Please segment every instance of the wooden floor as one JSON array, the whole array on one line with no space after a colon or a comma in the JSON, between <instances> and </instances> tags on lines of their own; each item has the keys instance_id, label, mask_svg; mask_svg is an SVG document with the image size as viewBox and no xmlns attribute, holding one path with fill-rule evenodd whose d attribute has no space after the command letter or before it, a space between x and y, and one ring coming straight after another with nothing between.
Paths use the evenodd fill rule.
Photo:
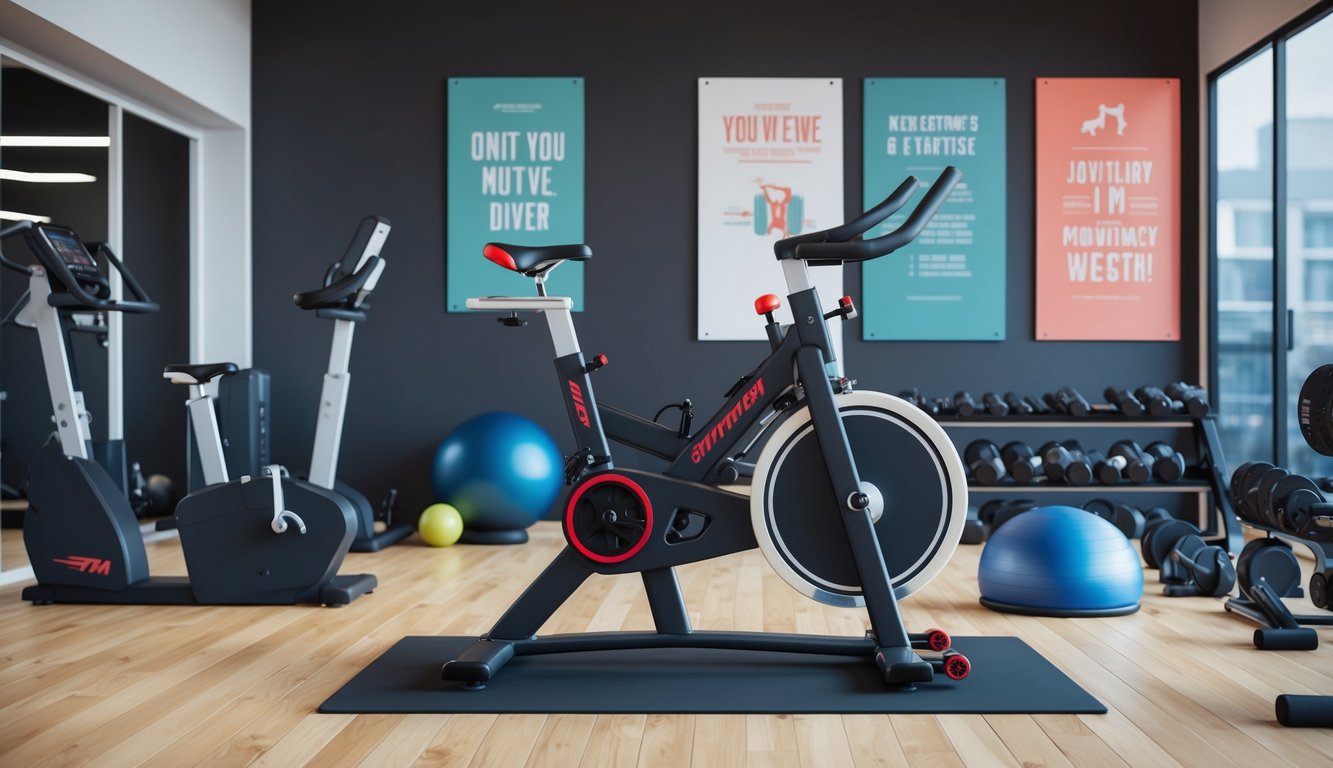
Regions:
<instances>
[{"instance_id":1,"label":"wooden floor","mask_svg":"<svg viewBox=\"0 0 1333 768\"><path fill-rule=\"evenodd\" d=\"M1333 764L1333 731L1284 729L1273 723L1273 698L1280 693L1333 693L1333 632L1323 631L1324 646L1313 652L1265 653L1251 648L1251 625L1226 615L1216 599L1164 599L1151 582L1143 610L1129 617L1075 620L1020 617L993 613L976 604L978 547L962 547L942 576L903 605L911 627L943 626L954 634L1019 635L1109 707L1106 716L753 716L531 715L341 716L314 712L323 699L405 634L478 634L554 555L562 541L555 523L541 523L528 545L506 548L397 546L383 553L349 556L344 572L374 571L381 589L345 608L32 606L20 601L18 586L0 590L0 766L140 765L300 765L653 766L1077 765L1317 766ZM757 551L680 569L682 584L698 627L861 634L863 612L824 607L800 597L771 573ZM646 601L632 576L592 580L550 621L548 632L651 627ZM152 563L160 573L184 573L177 542L150 544Z\"/></svg>"}]
</instances>

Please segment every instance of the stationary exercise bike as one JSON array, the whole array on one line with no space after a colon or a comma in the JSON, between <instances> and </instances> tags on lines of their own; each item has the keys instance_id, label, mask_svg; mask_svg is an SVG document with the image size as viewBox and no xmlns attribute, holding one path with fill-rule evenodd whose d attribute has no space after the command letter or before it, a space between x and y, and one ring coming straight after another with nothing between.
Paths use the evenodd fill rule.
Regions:
<instances>
[{"instance_id":1,"label":"stationary exercise bike","mask_svg":"<svg viewBox=\"0 0 1333 768\"><path fill-rule=\"evenodd\" d=\"M759 298L755 310L766 317L771 354L727 392L725 404L702 428L692 431L689 417L676 430L596 402L590 375L608 363L603 354L586 361L577 343L569 298L546 296L544 279L560 263L591 258L587 245L539 247L487 244L485 258L535 280L538 296L469 299L470 309L507 311L505 325L520 325L519 310L544 312L556 349L555 367L578 447L568 461L563 526L568 544L488 632L443 665L442 676L469 689L483 688L513 656L610 649L711 648L861 656L874 662L888 683L904 690L932 680L937 670L956 680L968 676L970 665L942 631L908 635L896 604L939 573L957 545L966 518L967 494L964 468L951 441L933 419L901 399L877 392L854 392L850 381L837 375L826 320L856 316L850 297L825 314L807 275L807 266L838 265L884 256L916 238L962 176L950 166L897 231L866 241L858 237L905 205L919 187L911 177L875 208L841 227L779 240L774 246L788 285L794 323L784 328L772 317L780 302L772 295ZM788 585L826 605L866 607L871 627L863 638L692 630L673 567L757 547ZM536 636L539 629L591 574L640 573L657 631ZM615 468L607 437L670 463L662 473ZM749 497L723 486L750 479ZM934 650L938 655L924 659L917 650ZM746 458L760 444L757 462Z\"/></svg>"},{"instance_id":2,"label":"stationary exercise bike","mask_svg":"<svg viewBox=\"0 0 1333 768\"><path fill-rule=\"evenodd\" d=\"M284 476L279 467L268 467L263 475L229 480L211 401L203 388L209 381L237 370L233 363L166 366L166 377L195 389L189 407L209 486L184 498L174 511L190 578L149 576L145 547L128 500L102 467L88 458L89 430L82 395L75 387L68 346L72 314L91 312L154 313L157 307L120 260L104 245L96 252L119 273L131 300L112 299L109 279L73 229L23 221L0 231L0 240L22 234L38 263L26 266L0 256L4 266L29 276L29 301L20 314L23 324L37 328L57 431L32 459L28 474L29 507L24 524L24 542L38 583L23 590L23 599L38 603L195 604L288 604L308 601L339 606L376 587L373 575L336 576L355 531L354 511L344 499L322 488Z\"/></svg>"}]
</instances>

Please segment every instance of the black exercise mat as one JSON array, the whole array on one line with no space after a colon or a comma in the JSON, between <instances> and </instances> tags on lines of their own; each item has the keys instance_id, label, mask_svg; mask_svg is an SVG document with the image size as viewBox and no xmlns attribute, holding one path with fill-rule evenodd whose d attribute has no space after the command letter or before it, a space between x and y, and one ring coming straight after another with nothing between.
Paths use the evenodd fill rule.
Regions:
<instances>
[{"instance_id":1,"label":"black exercise mat","mask_svg":"<svg viewBox=\"0 0 1333 768\"><path fill-rule=\"evenodd\" d=\"M463 691L460 683L440 679L440 666L469 643L472 637L425 636L404 638L358 674L319 707L322 713L737 713L978 713L1106 713L1104 706L1026 644L1015 637L955 637L953 646L972 661L972 674L964 681L952 681L939 674L934 682L909 692L887 690L874 665L865 658L711 649L618 650L514 657L483 691Z\"/></svg>"}]
</instances>

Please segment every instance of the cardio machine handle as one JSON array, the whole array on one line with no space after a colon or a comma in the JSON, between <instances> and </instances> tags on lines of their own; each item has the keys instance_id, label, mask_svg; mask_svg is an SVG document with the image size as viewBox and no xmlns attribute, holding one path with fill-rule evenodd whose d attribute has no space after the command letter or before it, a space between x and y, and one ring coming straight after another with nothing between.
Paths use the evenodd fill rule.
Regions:
<instances>
[{"instance_id":1,"label":"cardio machine handle","mask_svg":"<svg viewBox=\"0 0 1333 768\"><path fill-rule=\"evenodd\" d=\"M48 303L54 307L84 307L94 311L117 312L136 314L157 312L160 307L148 297L147 293L106 244L97 244L95 252L104 256L109 264L120 274L125 287L129 290L133 300L116 300L102 299L89 294L71 275L57 276L69 293L52 293L48 298Z\"/></svg>"},{"instance_id":2,"label":"cardio machine handle","mask_svg":"<svg viewBox=\"0 0 1333 768\"><path fill-rule=\"evenodd\" d=\"M919 188L919 182L914 176L908 176L885 200L852 221L830 229L796 236L779 240L775 244L775 253L778 259L796 259L796 248L804 243L845 242L863 234L903 207Z\"/></svg>"},{"instance_id":3,"label":"cardio machine handle","mask_svg":"<svg viewBox=\"0 0 1333 768\"><path fill-rule=\"evenodd\" d=\"M855 240L847 242L808 242L797 245L794 257L816 264L839 264L850 261L865 261L893 252L915 239L947 199L956 185L962 179L962 173L954 166L947 166L917 206L899 228L888 234L868 240Z\"/></svg>"},{"instance_id":4,"label":"cardio machine handle","mask_svg":"<svg viewBox=\"0 0 1333 768\"><path fill-rule=\"evenodd\" d=\"M360 268L335 280L333 279L341 267L341 262L334 263L326 272L324 287L294 294L293 301L298 308L305 309L326 309L337 308L348 298L357 294L379 267L381 260L377 255L367 259Z\"/></svg>"},{"instance_id":5,"label":"cardio machine handle","mask_svg":"<svg viewBox=\"0 0 1333 768\"><path fill-rule=\"evenodd\" d=\"M33 227L34 222L30 220L24 220L0 229L0 241L28 231ZM33 270L31 266L12 261L3 255L3 251L0 251L0 265L25 275L31 275Z\"/></svg>"}]
</instances>

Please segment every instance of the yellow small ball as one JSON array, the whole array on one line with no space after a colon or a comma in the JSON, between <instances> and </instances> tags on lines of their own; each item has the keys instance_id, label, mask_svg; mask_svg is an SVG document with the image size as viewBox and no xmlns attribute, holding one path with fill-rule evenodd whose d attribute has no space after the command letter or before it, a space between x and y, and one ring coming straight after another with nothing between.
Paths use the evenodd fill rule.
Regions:
<instances>
[{"instance_id":1,"label":"yellow small ball","mask_svg":"<svg viewBox=\"0 0 1333 768\"><path fill-rule=\"evenodd\" d=\"M436 503L427 507L421 514L418 521L418 530L422 539L430 546L443 547L449 546L457 542L463 530L463 521L460 514L453 506L443 503Z\"/></svg>"}]
</instances>

